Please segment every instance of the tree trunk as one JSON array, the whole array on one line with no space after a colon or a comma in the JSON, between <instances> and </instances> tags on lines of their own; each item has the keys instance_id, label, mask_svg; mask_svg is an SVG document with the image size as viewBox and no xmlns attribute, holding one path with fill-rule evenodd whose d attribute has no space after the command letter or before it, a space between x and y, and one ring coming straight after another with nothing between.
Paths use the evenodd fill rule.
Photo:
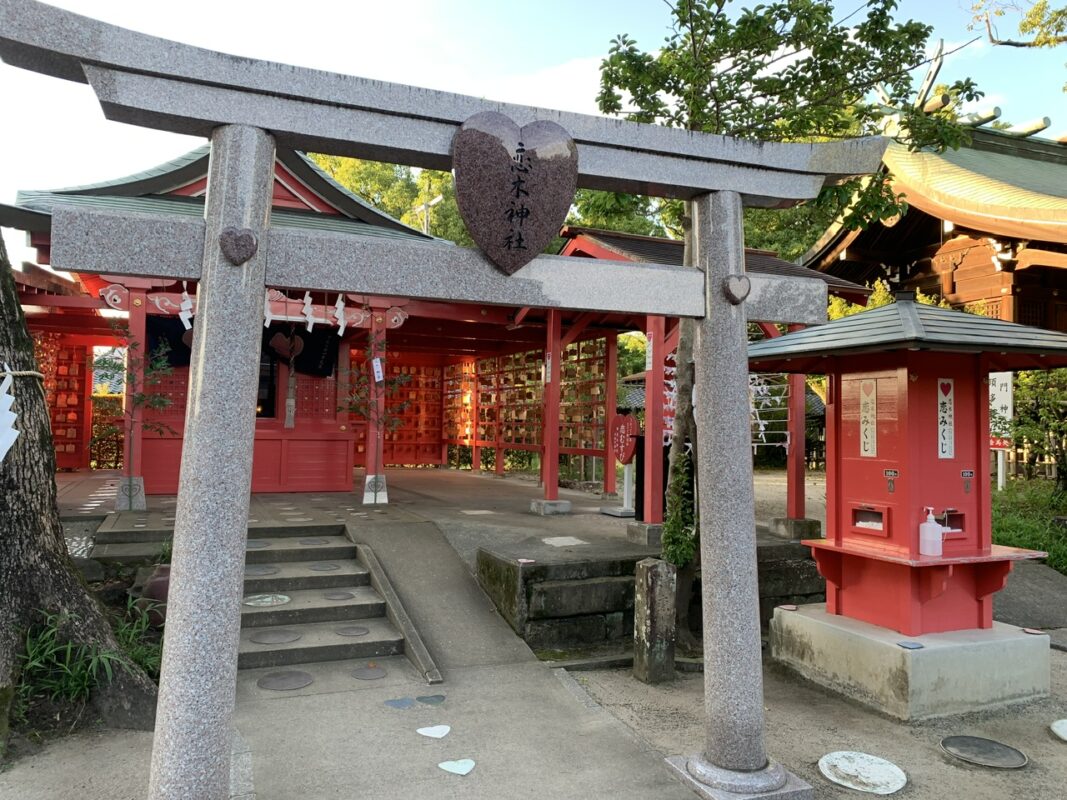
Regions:
<instances>
[{"instance_id":1,"label":"tree trunk","mask_svg":"<svg viewBox=\"0 0 1067 800\"><path fill-rule=\"evenodd\" d=\"M31 376L16 376L13 381L15 427L20 433L0 466L0 753L6 738L8 718L26 629L40 620L42 611L66 617L62 632L63 640L117 653L121 651L105 613L92 596L68 556L58 509L55 476L55 461L49 414L41 380ZM154 718L156 687L139 667L118 667L109 685L104 677L90 701L106 724L122 727L150 728ZM0 364L7 363L13 371L37 370L34 351L5 249L0 241Z\"/></svg>"},{"instance_id":2,"label":"tree trunk","mask_svg":"<svg viewBox=\"0 0 1067 800\"><path fill-rule=\"evenodd\" d=\"M681 468L680 461L688 446L692 476L697 476L696 432L692 403L694 380L693 347L696 325L694 319L682 318L679 322L679 336L676 358L676 403L671 445L669 455L668 481L669 493L667 499L668 510L679 500L674 495L676 486L675 473ZM676 586L676 647L688 655L698 654L703 651L700 644L689 628L689 608L692 597L694 580L700 557L698 508L697 495L694 491L693 520L696 544L693 558L687 564L679 565ZM687 208L683 264L693 266L694 255Z\"/></svg>"}]
</instances>

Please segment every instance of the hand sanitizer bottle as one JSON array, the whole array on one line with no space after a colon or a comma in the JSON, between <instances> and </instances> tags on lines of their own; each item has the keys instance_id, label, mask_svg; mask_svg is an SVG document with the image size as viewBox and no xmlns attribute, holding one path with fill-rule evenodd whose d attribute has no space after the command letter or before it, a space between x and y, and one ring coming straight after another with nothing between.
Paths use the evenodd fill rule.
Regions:
<instances>
[{"instance_id":1,"label":"hand sanitizer bottle","mask_svg":"<svg viewBox=\"0 0 1067 800\"><path fill-rule=\"evenodd\" d=\"M926 520L919 525L919 551L921 555L938 557L942 556L943 536L943 527L933 518L933 507L923 507L927 514Z\"/></svg>"}]
</instances>

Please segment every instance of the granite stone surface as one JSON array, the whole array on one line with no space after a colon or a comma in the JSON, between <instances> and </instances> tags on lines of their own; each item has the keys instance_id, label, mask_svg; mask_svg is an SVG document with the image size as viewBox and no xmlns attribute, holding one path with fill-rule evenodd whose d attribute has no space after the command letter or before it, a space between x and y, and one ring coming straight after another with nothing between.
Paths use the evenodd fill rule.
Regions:
<instances>
[{"instance_id":1,"label":"granite stone surface","mask_svg":"<svg viewBox=\"0 0 1067 800\"><path fill-rule=\"evenodd\" d=\"M453 141L453 165L457 205L469 234L486 256L506 274L510 275L529 262L553 240L564 223L574 199L578 161L577 147L565 129L551 121L531 122L521 128L505 115L495 112L482 112L463 122Z\"/></svg>"},{"instance_id":2,"label":"granite stone surface","mask_svg":"<svg viewBox=\"0 0 1067 800\"><path fill-rule=\"evenodd\" d=\"M262 234L269 220L275 144L265 131L244 127L222 127L213 132L202 271L190 369L186 423L173 540L172 573L149 791L149 800L222 800L229 796L231 742L247 531L256 399L258 383L266 253L262 249L239 268L230 263L221 252L218 236L225 227L246 228Z\"/></svg>"},{"instance_id":3,"label":"granite stone surface","mask_svg":"<svg viewBox=\"0 0 1067 800\"><path fill-rule=\"evenodd\" d=\"M704 759L719 769L743 772L761 770L768 766L763 733L764 718L754 506L750 444L746 320L744 304L733 305L721 290L727 277L744 273L744 247L741 196L729 191L699 198L693 205L693 232L696 263L706 274L707 316L699 322L694 346L695 376L694 416L697 427L699 506L701 525L702 584L706 734Z\"/></svg>"}]
</instances>

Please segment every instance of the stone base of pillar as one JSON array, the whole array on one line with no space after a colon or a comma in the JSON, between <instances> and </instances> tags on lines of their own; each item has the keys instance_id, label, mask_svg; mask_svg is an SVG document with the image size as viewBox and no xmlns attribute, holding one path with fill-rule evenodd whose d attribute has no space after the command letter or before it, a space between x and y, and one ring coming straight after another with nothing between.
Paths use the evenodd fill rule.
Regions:
<instances>
[{"instance_id":1,"label":"stone base of pillar","mask_svg":"<svg viewBox=\"0 0 1067 800\"><path fill-rule=\"evenodd\" d=\"M637 521L627 524L627 538L630 542L655 547L661 546L662 532L662 524L653 524Z\"/></svg>"},{"instance_id":2,"label":"stone base of pillar","mask_svg":"<svg viewBox=\"0 0 1067 800\"><path fill-rule=\"evenodd\" d=\"M119 479L116 491L115 511L146 511L146 497L144 489L144 478L137 476L124 476Z\"/></svg>"},{"instance_id":3,"label":"stone base of pillar","mask_svg":"<svg viewBox=\"0 0 1067 800\"><path fill-rule=\"evenodd\" d=\"M788 540L795 540L817 538L821 538L821 524L817 519L803 518L774 518L769 527L770 532L777 537Z\"/></svg>"},{"instance_id":4,"label":"stone base of pillar","mask_svg":"<svg viewBox=\"0 0 1067 800\"><path fill-rule=\"evenodd\" d=\"M631 508L628 509L621 506L605 506L600 508L600 513L621 518L631 518L635 516L635 510Z\"/></svg>"},{"instance_id":5,"label":"stone base of pillar","mask_svg":"<svg viewBox=\"0 0 1067 800\"><path fill-rule=\"evenodd\" d=\"M672 756L665 759L669 769L677 779L704 800L814 800L814 792L811 786L775 763L762 770L752 773L718 770L705 762L701 756ZM734 791L705 784L690 773L690 762L699 763L702 769L709 769L721 773L722 782L741 791ZM778 788L766 788L769 784Z\"/></svg>"},{"instance_id":6,"label":"stone base of pillar","mask_svg":"<svg viewBox=\"0 0 1067 800\"><path fill-rule=\"evenodd\" d=\"M570 514L572 506L571 501L563 500L552 500L536 499L531 501L530 512L542 516L561 515Z\"/></svg>"},{"instance_id":7,"label":"stone base of pillar","mask_svg":"<svg viewBox=\"0 0 1067 800\"><path fill-rule=\"evenodd\" d=\"M912 721L989 709L1046 696L1050 688L1049 636L1040 634L1028 635L1016 627L995 621L992 629L975 629L913 636L825 611L825 604L810 604L791 612L777 607L770 624L770 648L773 657L806 678L895 718Z\"/></svg>"},{"instance_id":8,"label":"stone base of pillar","mask_svg":"<svg viewBox=\"0 0 1067 800\"><path fill-rule=\"evenodd\" d=\"M386 476L383 474L365 476L363 504L367 505L374 504L388 504L388 497Z\"/></svg>"}]
</instances>

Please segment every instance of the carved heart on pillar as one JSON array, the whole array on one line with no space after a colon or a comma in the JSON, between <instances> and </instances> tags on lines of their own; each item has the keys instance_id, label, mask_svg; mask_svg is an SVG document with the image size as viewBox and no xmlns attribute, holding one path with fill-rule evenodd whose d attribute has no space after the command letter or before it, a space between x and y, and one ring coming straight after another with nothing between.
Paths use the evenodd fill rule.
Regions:
<instances>
[{"instance_id":1,"label":"carved heart on pillar","mask_svg":"<svg viewBox=\"0 0 1067 800\"><path fill-rule=\"evenodd\" d=\"M552 121L536 121L520 127L505 115L495 112L481 112L465 121L453 139L452 148L456 195L460 213L472 238L486 256L506 274L513 274L540 253L558 233L573 201L577 175L577 148L567 131Z\"/></svg>"},{"instance_id":2,"label":"carved heart on pillar","mask_svg":"<svg viewBox=\"0 0 1067 800\"><path fill-rule=\"evenodd\" d=\"M254 256L258 249L258 242L255 233L248 229L239 229L232 227L226 227L221 231L219 239L223 255L235 266L243 264Z\"/></svg>"}]
</instances>

